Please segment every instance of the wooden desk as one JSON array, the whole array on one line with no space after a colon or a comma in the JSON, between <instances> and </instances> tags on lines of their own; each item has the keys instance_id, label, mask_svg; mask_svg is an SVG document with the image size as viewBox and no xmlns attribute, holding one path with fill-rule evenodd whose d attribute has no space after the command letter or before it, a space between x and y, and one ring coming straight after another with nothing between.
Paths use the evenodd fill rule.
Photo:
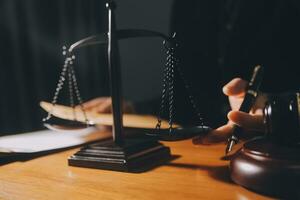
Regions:
<instances>
[{"instance_id":1,"label":"wooden desk","mask_svg":"<svg viewBox=\"0 0 300 200\"><path fill-rule=\"evenodd\" d=\"M174 143L164 143L171 147L172 154L181 156L179 158L165 165L148 172L137 174L125 173L92 169L71 167L67 166L67 158L79 149L74 149L38 158L24 162L17 162L1 166L0 169L0 199L26 200L31 199L43 200L52 199L73 199L86 199L109 200L113 199L122 200L147 199L151 200L160 199L195 199L199 200L204 199L268 199L268 198L254 193L234 184L230 181L227 166L229 162L220 160L224 152L224 145L212 146L196 146L192 145L191 140Z\"/></svg>"}]
</instances>

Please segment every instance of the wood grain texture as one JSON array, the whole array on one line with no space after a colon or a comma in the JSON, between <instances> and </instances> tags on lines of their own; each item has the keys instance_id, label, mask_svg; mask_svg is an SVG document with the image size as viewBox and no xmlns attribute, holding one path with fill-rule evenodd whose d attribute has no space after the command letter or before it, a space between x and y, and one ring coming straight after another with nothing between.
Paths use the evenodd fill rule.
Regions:
<instances>
[{"instance_id":1,"label":"wood grain texture","mask_svg":"<svg viewBox=\"0 0 300 200\"><path fill-rule=\"evenodd\" d=\"M154 129L156 126L157 121L157 117L150 115L125 114L123 114L123 123L124 127ZM64 119L70 120L74 120L74 113L72 108L67 106L60 105L56 105L53 107L52 103L44 102L40 102L40 106L46 111L48 112L52 111L53 116L55 116ZM102 125L106 125L111 126L113 122L112 118L112 114L106 113L100 113L88 111L86 111L87 118L97 124ZM76 118L78 121L85 122L85 118L83 113L81 109L77 107L75 108ZM169 125L167 121L163 120L161 126L162 129L167 128L169 128ZM178 125L174 123L173 127L178 127Z\"/></svg>"},{"instance_id":2,"label":"wood grain texture","mask_svg":"<svg viewBox=\"0 0 300 200\"><path fill-rule=\"evenodd\" d=\"M17 162L0 166L0 199L26 200L35 199L42 200L65 199L80 200L84 199L119 200L130 200L183 199L231 199L268 199L268 198L254 193L232 183L229 178L228 161L224 161L220 159L223 156L225 145L209 146L194 146L190 140L186 140L178 143L163 143L171 148L172 154L180 157L171 162L148 172L136 174L81 168L71 167L67 165L67 158L75 153L79 149L74 149L46 156L41 157L25 162Z\"/></svg>"}]
</instances>

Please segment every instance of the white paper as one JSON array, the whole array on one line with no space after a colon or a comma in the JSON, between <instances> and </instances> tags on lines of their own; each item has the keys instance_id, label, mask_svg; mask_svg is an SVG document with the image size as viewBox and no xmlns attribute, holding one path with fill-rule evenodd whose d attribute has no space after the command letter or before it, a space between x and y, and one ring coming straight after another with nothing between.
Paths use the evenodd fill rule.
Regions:
<instances>
[{"instance_id":1,"label":"white paper","mask_svg":"<svg viewBox=\"0 0 300 200\"><path fill-rule=\"evenodd\" d=\"M101 138L101 133L97 132L97 128L90 128L86 129L69 133L50 130L44 130L33 132L14 135L4 136L0 137L0 152L7 153L34 153L38 152L58 149L70 147L75 146L96 140ZM93 134L98 134L100 137L88 137Z\"/></svg>"}]
</instances>

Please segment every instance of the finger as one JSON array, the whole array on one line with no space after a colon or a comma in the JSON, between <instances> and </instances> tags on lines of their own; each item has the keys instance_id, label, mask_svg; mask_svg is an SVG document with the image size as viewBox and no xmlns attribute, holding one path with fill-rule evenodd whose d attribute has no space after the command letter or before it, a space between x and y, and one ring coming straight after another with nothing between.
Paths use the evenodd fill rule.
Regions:
<instances>
[{"instance_id":1,"label":"finger","mask_svg":"<svg viewBox=\"0 0 300 200\"><path fill-rule=\"evenodd\" d=\"M85 109L90 109L94 107L96 107L109 99L108 97L98 97L100 98L96 98L86 102L81 105L83 105Z\"/></svg>"},{"instance_id":2,"label":"finger","mask_svg":"<svg viewBox=\"0 0 300 200\"><path fill-rule=\"evenodd\" d=\"M89 108L94 107L104 102L105 100L106 102L106 98L104 97L98 97L100 98L96 98L83 103L83 106L88 109Z\"/></svg>"},{"instance_id":3,"label":"finger","mask_svg":"<svg viewBox=\"0 0 300 200\"><path fill-rule=\"evenodd\" d=\"M250 114L239 111L232 111L228 113L228 119L234 123L244 128L245 129L260 131L264 131L263 115L250 115Z\"/></svg>"},{"instance_id":4,"label":"finger","mask_svg":"<svg viewBox=\"0 0 300 200\"><path fill-rule=\"evenodd\" d=\"M100 113L110 113L111 111L111 99L107 99L100 104L92 109L92 110L97 112Z\"/></svg>"},{"instance_id":5,"label":"finger","mask_svg":"<svg viewBox=\"0 0 300 200\"><path fill-rule=\"evenodd\" d=\"M228 96L243 96L245 92L245 90L247 86L247 81L244 80L240 78L235 78L232 80L223 87L223 93Z\"/></svg>"},{"instance_id":6,"label":"finger","mask_svg":"<svg viewBox=\"0 0 300 200\"><path fill-rule=\"evenodd\" d=\"M250 112L252 114L258 114L262 115L262 109L266 104L267 99L267 95L259 92L257 97L256 98L255 103L252 108ZM244 99L244 96L230 96L228 97L230 105L233 111L234 110L239 110L240 106L242 103Z\"/></svg>"},{"instance_id":7,"label":"finger","mask_svg":"<svg viewBox=\"0 0 300 200\"><path fill-rule=\"evenodd\" d=\"M230 105L232 110L239 110L240 106L242 103L244 98L242 97L232 96L230 96L228 97Z\"/></svg>"},{"instance_id":8,"label":"finger","mask_svg":"<svg viewBox=\"0 0 300 200\"><path fill-rule=\"evenodd\" d=\"M201 136L197 137L194 138L193 141L194 144L204 144L204 145L220 143L226 141L228 141L227 140L233 129L233 127L231 123L229 123L214 130L210 132L206 135Z\"/></svg>"},{"instance_id":9,"label":"finger","mask_svg":"<svg viewBox=\"0 0 300 200\"><path fill-rule=\"evenodd\" d=\"M252 113L258 114L258 113L262 115L262 111L265 106L268 99L267 94L259 92L254 105L252 108Z\"/></svg>"}]
</instances>

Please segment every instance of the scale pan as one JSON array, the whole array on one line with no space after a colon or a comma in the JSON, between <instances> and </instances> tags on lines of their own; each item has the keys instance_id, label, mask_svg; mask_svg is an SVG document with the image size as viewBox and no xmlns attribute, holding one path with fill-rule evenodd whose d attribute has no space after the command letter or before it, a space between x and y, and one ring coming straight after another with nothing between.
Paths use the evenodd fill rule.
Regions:
<instances>
[{"instance_id":1,"label":"scale pan","mask_svg":"<svg viewBox=\"0 0 300 200\"><path fill-rule=\"evenodd\" d=\"M145 135L150 136L156 138L157 140L166 141L178 141L192 138L199 135L205 134L211 130L211 128L207 126L194 126L192 127L185 127L173 128L171 132L170 131L169 129L165 129L155 130L150 131Z\"/></svg>"},{"instance_id":2,"label":"scale pan","mask_svg":"<svg viewBox=\"0 0 300 200\"><path fill-rule=\"evenodd\" d=\"M73 120L67 120L56 118L50 118L52 119L46 120L44 122L44 126L49 129L51 130L63 132L68 132L81 131L81 130L90 128L90 127L95 125L95 124L91 122L85 123Z\"/></svg>"}]
</instances>

